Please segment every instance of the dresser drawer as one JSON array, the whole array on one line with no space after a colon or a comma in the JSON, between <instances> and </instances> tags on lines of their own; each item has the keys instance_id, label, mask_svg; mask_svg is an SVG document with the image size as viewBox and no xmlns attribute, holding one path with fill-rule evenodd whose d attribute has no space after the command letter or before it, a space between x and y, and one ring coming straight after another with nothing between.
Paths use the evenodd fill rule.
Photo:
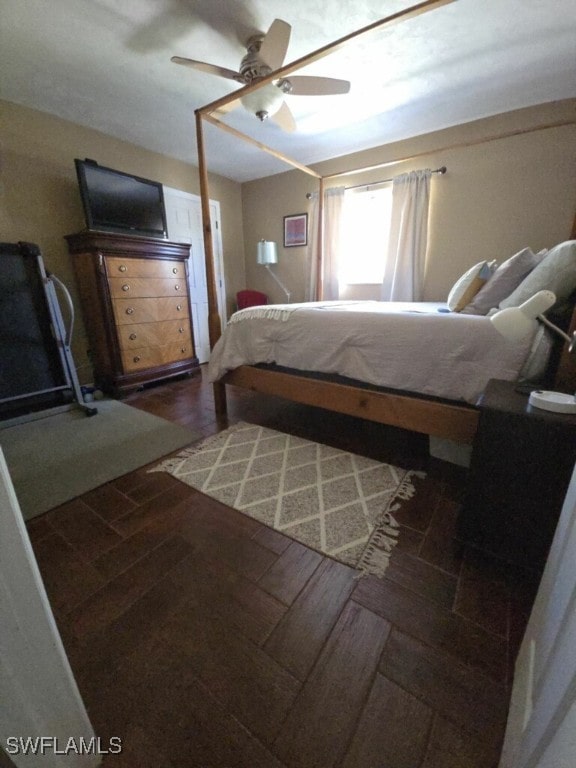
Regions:
<instances>
[{"instance_id":1,"label":"dresser drawer","mask_svg":"<svg viewBox=\"0 0 576 768\"><path fill-rule=\"evenodd\" d=\"M191 330L188 318L182 318L182 320L173 320L151 323L143 323L135 325L122 325L117 328L120 348L124 351L145 347L162 346L169 343L191 345Z\"/></svg>"},{"instance_id":2,"label":"dresser drawer","mask_svg":"<svg viewBox=\"0 0 576 768\"><path fill-rule=\"evenodd\" d=\"M115 319L117 325L146 323L185 318L189 318L189 311L187 298L171 298L144 298L124 299L112 299Z\"/></svg>"},{"instance_id":3,"label":"dresser drawer","mask_svg":"<svg viewBox=\"0 0 576 768\"><path fill-rule=\"evenodd\" d=\"M133 350L123 350L121 354L124 369L127 373L140 370L164 365L189 358L193 356L192 342L188 341L185 343L174 343L158 347L151 347L137 348Z\"/></svg>"},{"instance_id":4,"label":"dresser drawer","mask_svg":"<svg viewBox=\"0 0 576 768\"><path fill-rule=\"evenodd\" d=\"M135 278L109 278L109 287L111 298L139 297L187 296L187 287L185 279L151 278Z\"/></svg>"},{"instance_id":5,"label":"dresser drawer","mask_svg":"<svg viewBox=\"0 0 576 768\"><path fill-rule=\"evenodd\" d=\"M184 279L186 276L185 263L181 261L160 260L150 259L113 257L109 256L105 258L107 274L110 277L154 277L175 278Z\"/></svg>"}]
</instances>

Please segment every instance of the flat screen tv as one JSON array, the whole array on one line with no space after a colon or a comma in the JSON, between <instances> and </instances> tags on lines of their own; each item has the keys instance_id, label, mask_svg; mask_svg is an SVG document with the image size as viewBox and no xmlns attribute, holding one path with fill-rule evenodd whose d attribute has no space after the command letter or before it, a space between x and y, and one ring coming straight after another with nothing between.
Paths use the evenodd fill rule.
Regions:
<instances>
[{"instance_id":1,"label":"flat screen tv","mask_svg":"<svg viewBox=\"0 0 576 768\"><path fill-rule=\"evenodd\" d=\"M160 183L98 165L95 161L75 159L75 163L87 227L91 230L114 232L161 238L167 238L167 227L162 184Z\"/></svg>"}]
</instances>

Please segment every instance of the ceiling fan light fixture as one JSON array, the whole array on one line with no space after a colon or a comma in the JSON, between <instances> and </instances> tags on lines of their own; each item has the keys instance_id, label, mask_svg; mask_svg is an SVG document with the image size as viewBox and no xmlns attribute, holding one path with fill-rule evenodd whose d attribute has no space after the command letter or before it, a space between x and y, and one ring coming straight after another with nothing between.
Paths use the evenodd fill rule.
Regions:
<instances>
[{"instance_id":1,"label":"ceiling fan light fixture","mask_svg":"<svg viewBox=\"0 0 576 768\"><path fill-rule=\"evenodd\" d=\"M243 106L262 120L275 114L281 107L284 100L284 96L281 90L272 83L270 83L242 97L241 102Z\"/></svg>"}]
</instances>

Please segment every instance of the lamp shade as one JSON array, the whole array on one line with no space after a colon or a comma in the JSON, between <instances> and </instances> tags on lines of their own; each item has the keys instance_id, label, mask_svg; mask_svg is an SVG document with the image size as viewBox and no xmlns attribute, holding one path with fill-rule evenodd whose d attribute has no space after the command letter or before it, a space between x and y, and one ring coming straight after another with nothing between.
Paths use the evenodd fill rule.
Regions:
<instances>
[{"instance_id":1,"label":"lamp shade","mask_svg":"<svg viewBox=\"0 0 576 768\"><path fill-rule=\"evenodd\" d=\"M552 306L556 300L555 294L547 289L537 293L521 305L504 309L494 314L491 318L491 322L501 335L512 341L519 341L536 328L536 318Z\"/></svg>"},{"instance_id":2,"label":"lamp shade","mask_svg":"<svg viewBox=\"0 0 576 768\"><path fill-rule=\"evenodd\" d=\"M277 244L273 241L267 241L263 239L258 242L257 249L257 263L262 265L275 264L278 262Z\"/></svg>"},{"instance_id":3,"label":"lamp shade","mask_svg":"<svg viewBox=\"0 0 576 768\"><path fill-rule=\"evenodd\" d=\"M261 119L274 115L279 110L283 103L284 99L284 94L276 85L270 83L240 98L243 106Z\"/></svg>"}]
</instances>

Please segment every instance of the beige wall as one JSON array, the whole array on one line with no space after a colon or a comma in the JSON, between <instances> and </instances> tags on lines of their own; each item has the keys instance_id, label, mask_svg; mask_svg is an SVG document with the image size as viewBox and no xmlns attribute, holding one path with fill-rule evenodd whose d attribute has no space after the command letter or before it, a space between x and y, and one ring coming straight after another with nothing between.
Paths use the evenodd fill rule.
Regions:
<instances>
[{"instance_id":1,"label":"beige wall","mask_svg":"<svg viewBox=\"0 0 576 768\"><path fill-rule=\"evenodd\" d=\"M385 178L418 168L448 166L447 175L433 176L429 242L424 299L442 301L457 278L470 266L483 259L503 260L526 245L539 249L569 238L576 209L576 124L549 129L543 126L559 122L576 121L576 99L513 112L339 158L313 167L323 175L377 164L417 155L415 159L331 182L349 184ZM284 297L267 273L255 263L255 243L261 238L276 240L281 247L283 215L307 211L306 192L317 189L316 181L298 170L242 185L247 285L269 294L273 301L283 301ZM308 267L307 248L280 248L279 264L273 268L290 289L294 301L303 301ZM380 298L373 287L359 287L356 294L357 298ZM539 130L509 137L486 140L531 128Z\"/></svg>"},{"instance_id":2,"label":"beige wall","mask_svg":"<svg viewBox=\"0 0 576 768\"><path fill-rule=\"evenodd\" d=\"M373 165L419 154L416 159L358 175L344 177L346 184L385 178L414 168L448 166L446 176L434 176L429 245L424 299L443 300L454 281L469 266L484 258L502 260L527 244L539 250L569 237L576 207L576 125L544 129L543 125L576 119L576 99L510 113L328 161L315 167L324 174ZM83 229L84 221L73 162L74 157L90 157L105 165L160 181L169 186L198 194L197 168L48 115L0 101L0 237L4 241L26 240L39 243L47 266L70 286L78 307L75 279L63 235ZM273 301L285 301L284 294L262 267L256 266L256 242L261 238L278 241L281 261L274 269L292 293L292 301L303 301L309 265L306 248L282 248L283 216L307 211L306 192L316 189L315 179L296 170L241 185L218 176L210 176L210 195L221 203L226 284L229 309L238 290L247 286L265 291ZM80 312L72 348L83 381L90 381L85 333ZM529 128L539 128L532 132L491 141L485 139ZM360 298L379 298L372 288L357 291Z\"/></svg>"},{"instance_id":3,"label":"beige wall","mask_svg":"<svg viewBox=\"0 0 576 768\"><path fill-rule=\"evenodd\" d=\"M80 311L71 259L67 251L64 235L82 230L85 226L73 159L87 157L97 160L100 164L159 181L168 186L196 194L200 193L197 167L157 154L52 116L5 102L0 102L0 239L5 242L28 241L40 245L47 269L51 270L69 286L78 309L73 351L81 381L90 381L92 375L87 356L88 344ZM239 184L222 177L210 176L210 196L220 202L223 228L222 233L227 292L231 306L235 292L245 284L241 200L241 188Z\"/></svg>"}]
</instances>

